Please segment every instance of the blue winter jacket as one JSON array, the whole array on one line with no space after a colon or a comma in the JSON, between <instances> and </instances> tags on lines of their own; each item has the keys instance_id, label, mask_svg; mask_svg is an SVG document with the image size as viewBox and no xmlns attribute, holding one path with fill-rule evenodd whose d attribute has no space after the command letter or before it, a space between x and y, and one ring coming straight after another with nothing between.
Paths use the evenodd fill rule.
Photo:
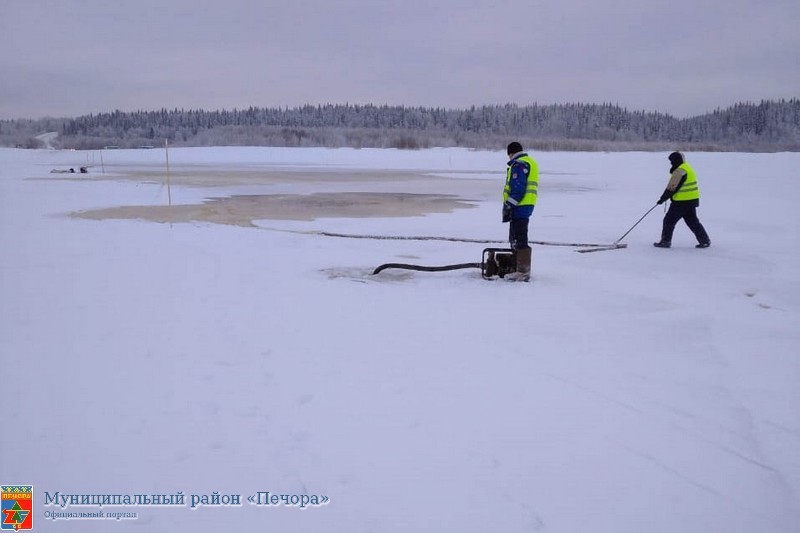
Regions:
<instances>
[{"instance_id":1,"label":"blue winter jacket","mask_svg":"<svg viewBox=\"0 0 800 533\"><path fill-rule=\"evenodd\" d=\"M518 160L518 158L527 154L523 153L518 154L514 159L511 159L507 164L511 169L511 173L509 197L518 202L525 196L527 185L527 178L530 171L526 162ZM531 205L523 205L523 206L507 204L512 207L511 217L515 219L520 218L528 218L532 215L535 206Z\"/></svg>"}]
</instances>

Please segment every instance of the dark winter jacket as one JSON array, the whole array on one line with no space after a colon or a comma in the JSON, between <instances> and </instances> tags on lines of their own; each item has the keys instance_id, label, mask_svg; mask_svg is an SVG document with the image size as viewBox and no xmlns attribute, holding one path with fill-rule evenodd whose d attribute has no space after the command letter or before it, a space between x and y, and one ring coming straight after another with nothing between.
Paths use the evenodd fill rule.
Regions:
<instances>
[{"instance_id":1,"label":"dark winter jacket","mask_svg":"<svg viewBox=\"0 0 800 533\"><path fill-rule=\"evenodd\" d=\"M507 163L510 168L510 174L508 194L508 198L513 200L513 202L507 202L511 208L511 218L529 218L532 214L534 210L534 205L517 205L524 197L528 188L528 178L531 172L528 163L518 158L528 154L520 153Z\"/></svg>"}]
</instances>

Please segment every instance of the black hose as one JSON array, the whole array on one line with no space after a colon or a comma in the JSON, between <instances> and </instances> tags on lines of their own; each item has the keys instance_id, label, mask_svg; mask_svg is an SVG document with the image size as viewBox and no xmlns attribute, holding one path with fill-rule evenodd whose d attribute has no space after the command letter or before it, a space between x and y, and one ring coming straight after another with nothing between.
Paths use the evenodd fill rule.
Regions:
<instances>
[{"instance_id":1,"label":"black hose","mask_svg":"<svg viewBox=\"0 0 800 533\"><path fill-rule=\"evenodd\" d=\"M374 235L346 234L321 231L311 231L309 232L297 232L331 237L361 239L384 240L404 240L427 241L441 241L486 244L507 244L507 241L450 237L430 236L390 236ZM539 245L569 247L604 247L609 245L605 244L572 242L561 242L530 240L529 243Z\"/></svg>"},{"instance_id":2,"label":"black hose","mask_svg":"<svg viewBox=\"0 0 800 533\"><path fill-rule=\"evenodd\" d=\"M372 275L376 275L382 271L391 268L403 269L419 271L432 272L446 271L471 268L481 268L481 263L467 263L439 266L425 266L408 264L394 263L389 263L378 266L373 272Z\"/></svg>"},{"instance_id":3,"label":"black hose","mask_svg":"<svg viewBox=\"0 0 800 533\"><path fill-rule=\"evenodd\" d=\"M508 244L508 241L451 237L431 236L398 236L376 235L354 234L347 234L322 231L307 231L279 229L259 226L259 228L266 230L298 234L313 235L341 238L381 240L403 240L426 241L440 241L485 244ZM538 245L564 247L606 247L610 245L606 244L573 242L545 241L531 240L528 243Z\"/></svg>"}]
</instances>

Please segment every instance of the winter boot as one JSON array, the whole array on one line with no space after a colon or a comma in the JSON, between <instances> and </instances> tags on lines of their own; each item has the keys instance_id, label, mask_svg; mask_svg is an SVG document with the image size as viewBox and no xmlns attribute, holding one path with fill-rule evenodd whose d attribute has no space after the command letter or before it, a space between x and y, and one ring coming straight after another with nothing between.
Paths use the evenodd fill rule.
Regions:
<instances>
[{"instance_id":1,"label":"winter boot","mask_svg":"<svg viewBox=\"0 0 800 533\"><path fill-rule=\"evenodd\" d=\"M676 220L669 218L669 211L663 222L661 236L658 242L653 243L654 246L660 248L670 248L673 235L675 227ZM670 211L672 208L670 206Z\"/></svg>"},{"instance_id":2,"label":"winter boot","mask_svg":"<svg viewBox=\"0 0 800 533\"><path fill-rule=\"evenodd\" d=\"M698 243L697 248L707 248L710 244L711 241L709 236L701 222L694 216L686 219L686 222L692 232L693 232Z\"/></svg>"},{"instance_id":3,"label":"winter boot","mask_svg":"<svg viewBox=\"0 0 800 533\"><path fill-rule=\"evenodd\" d=\"M696 248L706 248L710 246L711 242L710 238L702 225L698 220L696 228L692 228L698 241Z\"/></svg>"},{"instance_id":4,"label":"winter boot","mask_svg":"<svg viewBox=\"0 0 800 533\"><path fill-rule=\"evenodd\" d=\"M516 272L509 274L506 278L512 281L519 281L528 282L530 278L531 260L532 252L532 248L516 249L517 263L517 268Z\"/></svg>"}]
</instances>

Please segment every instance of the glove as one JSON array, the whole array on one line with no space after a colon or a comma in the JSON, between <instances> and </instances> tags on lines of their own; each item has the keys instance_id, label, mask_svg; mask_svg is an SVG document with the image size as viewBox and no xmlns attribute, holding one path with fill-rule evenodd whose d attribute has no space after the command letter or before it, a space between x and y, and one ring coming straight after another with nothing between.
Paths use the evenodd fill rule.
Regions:
<instances>
[{"instance_id":1,"label":"glove","mask_svg":"<svg viewBox=\"0 0 800 533\"><path fill-rule=\"evenodd\" d=\"M504 204L503 206L502 213L502 222L505 223L510 222L511 218L511 214L512 208L508 204Z\"/></svg>"},{"instance_id":2,"label":"glove","mask_svg":"<svg viewBox=\"0 0 800 533\"><path fill-rule=\"evenodd\" d=\"M657 206L663 204L666 200L670 198L672 194L668 191L664 191L664 192L661 196L657 202Z\"/></svg>"}]
</instances>

